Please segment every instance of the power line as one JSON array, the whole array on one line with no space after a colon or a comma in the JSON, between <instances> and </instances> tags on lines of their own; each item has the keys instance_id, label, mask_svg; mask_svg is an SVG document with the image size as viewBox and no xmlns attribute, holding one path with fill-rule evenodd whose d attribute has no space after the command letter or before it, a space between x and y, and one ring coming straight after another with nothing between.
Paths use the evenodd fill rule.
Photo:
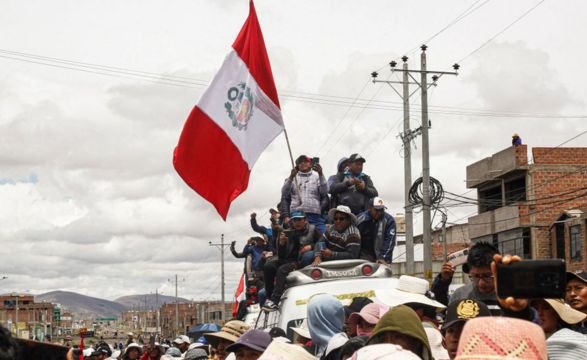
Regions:
<instances>
[{"instance_id":1,"label":"power line","mask_svg":"<svg viewBox=\"0 0 587 360\"><path fill-rule=\"evenodd\" d=\"M539 6L547 0L542 0L530 8L512 22L504 28L491 37L477 48L457 62L461 63L465 60L484 47L500 35L502 34L514 25L520 21L528 15Z\"/></svg>"}]
</instances>

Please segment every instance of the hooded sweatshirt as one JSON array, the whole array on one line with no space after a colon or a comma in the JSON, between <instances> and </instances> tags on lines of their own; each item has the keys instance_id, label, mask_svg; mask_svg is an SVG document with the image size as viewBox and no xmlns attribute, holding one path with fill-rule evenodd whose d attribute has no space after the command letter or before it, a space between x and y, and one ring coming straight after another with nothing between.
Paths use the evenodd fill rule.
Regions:
<instances>
[{"instance_id":1,"label":"hooded sweatshirt","mask_svg":"<svg viewBox=\"0 0 587 360\"><path fill-rule=\"evenodd\" d=\"M331 295L327 294L320 294L313 297L308 304L307 311L308 325L312 341L317 347L317 356L321 356L325 351L329 341L334 335L343 331L344 319L344 311L342 303L338 299Z\"/></svg>"},{"instance_id":2,"label":"hooded sweatshirt","mask_svg":"<svg viewBox=\"0 0 587 360\"><path fill-rule=\"evenodd\" d=\"M395 307L394 307L381 317L374 329L372 334L367 341L367 345L375 344L380 334L389 331L394 331L410 337L414 338L423 344L423 350L421 354L415 354L424 360L433 360L430 347L427 336L420 319L414 310L404 305L400 305Z\"/></svg>"}]
</instances>

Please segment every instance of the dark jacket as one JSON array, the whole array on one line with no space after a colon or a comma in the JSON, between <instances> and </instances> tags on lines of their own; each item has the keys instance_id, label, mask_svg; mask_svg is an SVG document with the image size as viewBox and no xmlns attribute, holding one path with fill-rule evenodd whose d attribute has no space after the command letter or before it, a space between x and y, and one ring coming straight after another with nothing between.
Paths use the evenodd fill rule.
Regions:
<instances>
[{"instance_id":1,"label":"dark jacket","mask_svg":"<svg viewBox=\"0 0 587 360\"><path fill-rule=\"evenodd\" d=\"M393 251L396 244L396 224L393 216L384 211L384 216L380 217L376 222L376 231L374 239L366 239L364 235L366 233L367 227L373 226L374 219L371 216L368 210L366 210L358 215L358 221L357 226L361 234L361 244L363 248L366 241L374 241L375 256L376 260L382 259L391 264Z\"/></svg>"},{"instance_id":2,"label":"dark jacket","mask_svg":"<svg viewBox=\"0 0 587 360\"><path fill-rule=\"evenodd\" d=\"M336 198L337 205L347 205L355 215L367 209L370 197L371 198L378 196L378 193L374 186L372 181L369 176L363 173L356 175L348 173L337 174L329 191L332 196ZM365 189L359 191L354 185L350 185L349 182L352 178L357 178L365 182Z\"/></svg>"},{"instance_id":3,"label":"dark jacket","mask_svg":"<svg viewBox=\"0 0 587 360\"><path fill-rule=\"evenodd\" d=\"M312 224L307 223L305 228L301 231L294 230L286 232L287 237L287 241L284 246L278 245L278 255L280 260L295 262L298 260L300 253L301 247L308 245L314 246L322 237L322 233Z\"/></svg>"}]
</instances>

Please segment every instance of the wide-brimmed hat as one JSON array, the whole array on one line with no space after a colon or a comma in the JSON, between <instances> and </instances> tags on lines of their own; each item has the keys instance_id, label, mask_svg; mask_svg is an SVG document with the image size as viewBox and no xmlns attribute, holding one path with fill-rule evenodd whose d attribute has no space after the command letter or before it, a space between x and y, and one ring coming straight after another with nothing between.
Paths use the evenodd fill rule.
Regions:
<instances>
[{"instance_id":1,"label":"wide-brimmed hat","mask_svg":"<svg viewBox=\"0 0 587 360\"><path fill-rule=\"evenodd\" d=\"M304 319L300 325L299 327L290 327L290 329L300 336L301 336L307 339L311 339L311 337L308 326L307 319Z\"/></svg>"},{"instance_id":2,"label":"wide-brimmed hat","mask_svg":"<svg viewBox=\"0 0 587 360\"><path fill-rule=\"evenodd\" d=\"M585 283L587 283L587 272L583 271L578 271L580 272L567 272L566 275L566 280L567 282L573 279L577 279Z\"/></svg>"},{"instance_id":3,"label":"wide-brimmed hat","mask_svg":"<svg viewBox=\"0 0 587 360\"><path fill-rule=\"evenodd\" d=\"M573 308L562 299L542 299L550 305L560 318L563 321L568 324L576 324L581 322L587 318L587 314L584 313Z\"/></svg>"},{"instance_id":4,"label":"wide-brimmed hat","mask_svg":"<svg viewBox=\"0 0 587 360\"><path fill-rule=\"evenodd\" d=\"M335 208L330 209L328 213L328 217L332 220L334 217L335 213L339 212L348 215L351 219L351 223L356 226L357 221L357 217L353 214L348 206L343 205L339 205Z\"/></svg>"},{"instance_id":5,"label":"wide-brimmed hat","mask_svg":"<svg viewBox=\"0 0 587 360\"><path fill-rule=\"evenodd\" d=\"M142 353L142 346L137 343L135 343L133 342L126 346L125 351L126 352L133 348L137 349L140 352L138 353Z\"/></svg>"},{"instance_id":6,"label":"wide-brimmed hat","mask_svg":"<svg viewBox=\"0 0 587 360\"><path fill-rule=\"evenodd\" d=\"M480 301L473 299L461 299L463 300L454 301L450 303L446 310L445 321L441 329L443 331L455 324L460 322L464 322L473 318L484 316L491 316L491 313L486 304Z\"/></svg>"},{"instance_id":7,"label":"wide-brimmed hat","mask_svg":"<svg viewBox=\"0 0 587 360\"><path fill-rule=\"evenodd\" d=\"M510 358L534 360L547 360L547 352L544 332L539 326L529 321L508 317L498 317L487 316L472 319L466 322L459 341L456 360L506 359Z\"/></svg>"},{"instance_id":8,"label":"wide-brimmed hat","mask_svg":"<svg viewBox=\"0 0 587 360\"><path fill-rule=\"evenodd\" d=\"M315 360L316 358L303 348L303 347L278 341L273 341L267 348L259 358L259 360Z\"/></svg>"},{"instance_id":9,"label":"wide-brimmed hat","mask_svg":"<svg viewBox=\"0 0 587 360\"><path fill-rule=\"evenodd\" d=\"M423 279L407 275L401 275L395 289L380 289L375 291L376 297L384 304L391 307L404 304L415 303L433 307L440 310L447 307L443 304L426 296L426 294L429 289L429 282Z\"/></svg>"},{"instance_id":10,"label":"wide-brimmed hat","mask_svg":"<svg viewBox=\"0 0 587 360\"><path fill-rule=\"evenodd\" d=\"M214 345L221 339L227 340L231 342L236 342L239 337L249 330L249 326L242 321L238 320L231 320L224 324L220 331L212 333L205 333L204 336L205 338L210 344Z\"/></svg>"},{"instance_id":11,"label":"wide-brimmed hat","mask_svg":"<svg viewBox=\"0 0 587 360\"><path fill-rule=\"evenodd\" d=\"M236 352L240 348L244 347L261 352L265 351L265 350L269 345L272 341L271 336L267 332L257 329L253 329L248 331L238 338L235 343L229 345L226 349L227 352Z\"/></svg>"},{"instance_id":12,"label":"wide-brimmed hat","mask_svg":"<svg viewBox=\"0 0 587 360\"><path fill-rule=\"evenodd\" d=\"M379 320L390 308L387 306L375 303L370 303L363 307L359 312L355 312L350 315L348 321L348 326L353 329L354 329L360 320L361 319L370 324L376 325Z\"/></svg>"}]
</instances>

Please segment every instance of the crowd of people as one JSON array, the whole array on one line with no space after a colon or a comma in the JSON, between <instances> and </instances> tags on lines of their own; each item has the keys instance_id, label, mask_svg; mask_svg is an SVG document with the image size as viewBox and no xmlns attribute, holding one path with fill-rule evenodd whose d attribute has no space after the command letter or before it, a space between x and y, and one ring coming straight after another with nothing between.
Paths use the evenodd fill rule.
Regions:
<instances>
[{"instance_id":1,"label":"crowd of people","mask_svg":"<svg viewBox=\"0 0 587 360\"><path fill-rule=\"evenodd\" d=\"M259 290L256 296L265 310L272 311L278 309L280 299L285 289L287 275L294 270L310 265L316 265L326 261L349 259L363 259L386 265L391 264L396 240L396 223L392 215L386 212L385 202L379 195L371 179L363 170L366 159L357 153L341 158L337 164L337 173L326 179L318 158L301 155L295 161L295 167L285 180L281 190L281 196L277 209L270 209L271 225L267 227L258 224L256 213L251 214L251 228L261 236L250 237L241 253L236 251L234 241L231 245L232 254L238 258L245 258L245 272L247 276L247 284Z\"/></svg>"}]
</instances>

